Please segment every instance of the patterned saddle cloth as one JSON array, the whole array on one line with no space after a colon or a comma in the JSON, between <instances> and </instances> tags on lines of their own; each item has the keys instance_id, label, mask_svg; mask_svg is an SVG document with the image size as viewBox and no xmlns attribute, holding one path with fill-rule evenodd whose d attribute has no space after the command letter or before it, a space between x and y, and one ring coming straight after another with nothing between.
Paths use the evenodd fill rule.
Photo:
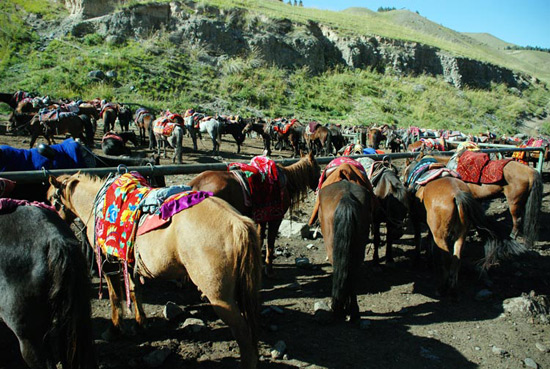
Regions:
<instances>
[{"instance_id":1,"label":"patterned saddle cloth","mask_svg":"<svg viewBox=\"0 0 550 369\"><path fill-rule=\"evenodd\" d=\"M173 215L199 203L213 194L211 192L197 191L192 191L186 186L178 186L174 188L153 189L138 172L129 172L109 181L105 185L106 190L104 196L100 197L96 203L95 224L96 243L106 255L111 255L130 263L134 262L134 246L140 218L144 212L150 213L149 217L154 218L148 220L154 225L148 224L140 234L156 229L166 224Z\"/></svg>"},{"instance_id":2,"label":"patterned saddle cloth","mask_svg":"<svg viewBox=\"0 0 550 369\"><path fill-rule=\"evenodd\" d=\"M498 182L503 179L503 169L512 159L490 160L489 155L485 153L469 151L465 151L459 158L456 170L460 175L463 181L471 183L482 184L489 184Z\"/></svg>"},{"instance_id":3,"label":"patterned saddle cloth","mask_svg":"<svg viewBox=\"0 0 550 369\"><path fill-rule=\"evenodd\" d=\"M445 167L443 164L439 163L432 156L426 156L419 161L412 170L405 183L405 187L416 187L425 185L431 181L442 177L449 176L460 178L460 174L455 171Z\"/></svg>"},{"instance_id":4,"label":"patterned saddle cloth","mask_svg":"<svg viewBox=\"0 0 550 369\"><path fill-rule=\"evenodd\" d=\"M168 137L171 136L172 133L176 126L180 125L179 124L172 121L167 117L161 117L154 121L153 126L153 131L154 133Z\"/></svg>"},{"instance_id":5,"label":"patterned saddle cloth","mask_svg":"<svg viewBox=\"0 0 550 369\"><path fill-rule=\"evenodd\" d=\"M285 183L286 179L278 172L277 167L274 161L264 156L256 156L251 160L250 164L242 163L230 163L227 170L239 170L244 173L250 190L253 218L257 222L265 222L282 219L284 216L283 200Z\"/></svg>"}]
</instances>

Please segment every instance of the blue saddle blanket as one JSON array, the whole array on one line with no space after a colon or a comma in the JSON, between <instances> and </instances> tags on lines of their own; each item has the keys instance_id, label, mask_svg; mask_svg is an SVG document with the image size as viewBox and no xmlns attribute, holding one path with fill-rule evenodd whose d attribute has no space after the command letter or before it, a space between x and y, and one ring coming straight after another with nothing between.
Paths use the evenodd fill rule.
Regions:
<instances>
[{"instance_id":1,"label":"blue saddle blanket","mask_svg":"<svg viewBox=\"0 0 550 369\"><path fill-rule=\"evenodd\" d=\"M37 149L19 149L6 145L0 145L0 172L32 170L39 170L43 168L48 169L70 169L87 167L83 159L80 146L74 139L70 138L61 143L50 146L56 153L52 161L40 154Z\"/></svg>"}]
</instances>

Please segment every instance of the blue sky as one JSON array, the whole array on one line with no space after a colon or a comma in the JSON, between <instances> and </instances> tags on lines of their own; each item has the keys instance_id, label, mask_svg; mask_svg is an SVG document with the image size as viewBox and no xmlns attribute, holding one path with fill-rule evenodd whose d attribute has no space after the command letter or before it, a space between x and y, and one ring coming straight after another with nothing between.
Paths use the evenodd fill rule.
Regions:
<instances>
[{"instance_id":1,"label":"blue sky","mask_svg":"<svg viewBox=\"0 0 550 369\"><path fill-rule=\"evenodd\" d=\"M522 46L537 46L550 49L550 0L412 0L388 0L384 1L368 0L303 0L304 7L313 7L321 9L340 10L352 7L364 7L375 11L380 7L394 7L398 9L404 8L414 11L434 22L459 32L468 32L489 33L507 42Z\"/></svg>"}]
</instances>

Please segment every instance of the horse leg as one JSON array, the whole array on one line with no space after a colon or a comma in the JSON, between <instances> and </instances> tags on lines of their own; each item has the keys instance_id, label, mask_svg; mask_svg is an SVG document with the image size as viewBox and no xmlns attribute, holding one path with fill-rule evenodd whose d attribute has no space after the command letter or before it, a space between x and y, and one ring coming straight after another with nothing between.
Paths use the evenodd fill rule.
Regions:
<instances>
[{"instance_id":1,"label":"horse leg","mask_svg":"<svg viewBox=\"0 0 550 369\"><path fill-rule=\"evenodd\" d=\"M250 330L237 305L233 296L227 296L224 298L217 298L207 295L216 313L230 328L236 340L239 347L241 359L241 367L248 369L255 369L258 361L258 356L257 347L250 334Z\"/></svg>"},{"instance_id":2,"label":"horse leg","mask_svg":"<svg viewBox=\"0 0 550 369\"><path fill-rule=\"evenodd\" d=\"M281 220L273 220L268 223L267 235L266 258L266 268L268 275L273 274L273 261L275 257L274 253L275 243L278 233L279 228L282 222L282 218Z\"/></svg>"},{"instance_id":3,"label":"horse leg","mask_svg":"<svg viewBox=\"0 0 550 369\"><path fill-rule=\"evenodd\" d=\"M135 283L134 279L130 277L129 279L130 285L130 297L132 302L134 306L134 311L136 323L139 325L137 326L141 328L145 327L146 321L146 315L144 311L141 303L140 294L140 287Z\"/></svg>"},{"instance_id":4,"label":"horse leg","mask_svg":"<svg viewBox=\"0 0 550 369\"><path fill-rule=\"evenodd\" d=\"M378 250L380 246L380 222L376 221L373 224L373 243L374 247L373 262L377 267L380 263L379 256L379 252Z\"/></svg>"},{"instance_id":5,"label":"horse leg","mask_svg":"<svg viewBox=\"0 0 550 369\"><path fill-rule=\"evenodd\" d=\"M107 283L111 308L111 320L112 324L101 336L108 341L121 334L121 327L123 312L121 304L120 296L122 295L122 284L120 280L120 274L119 273L113 275L109 274L105 274L105 279Z\"/></svg>"}]
</instances>

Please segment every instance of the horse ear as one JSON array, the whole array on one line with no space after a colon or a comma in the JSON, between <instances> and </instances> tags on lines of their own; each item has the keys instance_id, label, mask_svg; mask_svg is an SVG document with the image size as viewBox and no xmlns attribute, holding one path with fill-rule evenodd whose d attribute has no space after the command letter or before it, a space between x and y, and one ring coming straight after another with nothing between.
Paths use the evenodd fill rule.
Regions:
<instances>
[{"instance_id":1,"label":"horse ear","mask_svg":"<svg viewBox=\"0 0 550 369\"><path fill-rule=\"evenodd\" d=\"M304 153L301 149L300 152L300 157L303 158L305 156L307 155L305 154Z\"/></svg>"},{"instance_id":2,"label":"horse ear","mask_svg":"<svg viewBox=\"0 0 550 369\"><path fill-rule=\"evenodd\" d=\"M59 182L55 176L51 175L48 178L50 185L57 188L61 187L61 183Z\"/></svg>"},{"instance_id":3,"label":"horse ear","mask_svg":"<svg viewBox=\"0 0 550 369\"><path fill-rule=\"evenodd\" d=\"M312 161L314 160L314 155L313 151L310 151L308 154L309 159Z\"/></svg>"}]
</instances>

